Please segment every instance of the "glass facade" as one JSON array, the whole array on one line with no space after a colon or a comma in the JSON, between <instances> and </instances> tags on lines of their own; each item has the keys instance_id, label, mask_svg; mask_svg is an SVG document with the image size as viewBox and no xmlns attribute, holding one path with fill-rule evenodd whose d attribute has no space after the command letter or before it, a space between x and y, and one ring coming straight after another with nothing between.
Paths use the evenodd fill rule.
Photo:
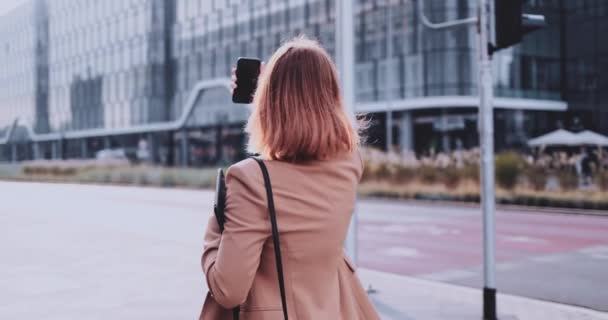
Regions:
<instances>
[{"instance_id":1,"label":"glass facade","mask_svg":"<svg viewBox=\"0 0 608 320\"><path fill-rule=\"evenodd\" d=\"M175 116L179 114L194 84L199 81L229 76L231 68L239 57L244 56L259 57L266 60L284 40L302 33L318 37L331 53L334 49L334 18L333 1L323 0L268 1L264 0L238 1L227 1L177 0L177 13L173 36L174 49L173 54L177 76L172 107Z\"/></svg>"},{"instance_id":2,"label":"glass facade","mask_svg":"<svg viewBox=\"0 0 608 320\"><path fill-rule=\"evenodd\" d=\"M420 24L416 8L416 3L412 1L398 1L388 5L384 2L360 1L356 22L356 50L358 95L357 99L362 102L383 100L388 92L393 99L405 99L429 96L462 95L472 95L476 89L476 75L473 71L476 44L474 35L469 28L458 28L438 31L427 29ZM473 1L433 1L425 1L425 14L433 21L441 21L474 15ZM389 60L387 58L388 22L392 23L392 52ZM386 70L391 70L390 81L387 85Z\"/></svg>"},{"instance_id":3,"label":"glass facade","mask_svg":"<svg viewBox=\"0 0 608 320\"><path fill-rule=\"evenodd\" d=\"M102 128L121 128L139 124L163 121L167 119L165 72L165 1L147 0L60 0L48 2L49 36L51 47L49 54L49 120L52 131L63 131Z\"/></svg>"},{"instance_id":4,"label":"glass facade","mask_svg":"<svg viewBox=\"0 0 608 320\"><path fill-rule=\"evenodd\" d=\"M302 34L317 38L331 54L335 54L335 0L33 0L0 19L0 65L0 127L6 127L17 115L38 133L62 133L94 129L118 130L144 124L172 121L180 117L196 82L227 77L238 56L251 56L267 59L284 40ZM437 150L477 145L476 101L478 72L476 30L472 26L431 31L419 22L416 0L357 0L355 22L356 96L357 110L371 113L377 124L371 131L369 140L381 145L386 139L384 104L388 95L393 102L394 142L422 152L434 145ZM608 49L600 36L608 31L607 4L602 0L535 0L526 2L526 12L545 14L549 26L526 37L521 44L495 54L493 63L496 97L506 98L496 113L496 127L508 133L497 137L497 148L517 146L531 136L568 124L576 116L589 128L608 132L607 93ZM223 153L217 140L230 134L217 132L218 125L239 129L247 117L248 110L230 105L228 92L219 90L206 93L199 101L184 131L151 136L146 131L130 136L107 135L87 138L84 142L68 141L53 149L90 156L100 148L137 144L138 137L147 137L166 149L166 157L186 158L188 154L201 155L186 161L197 164ZM477 10L477 0L425 0L424 13L432 21L443 21L474 16ZM541 105L565 101L570 105L567 114L522 107L518 101L535 101ZM467 103L415 105L411 101L431 100L442 97L470 98ZM242 146L243 136L234 135L233 140L237 149ZM52 154L50 146L41 145L45 154ZM389 55L388 42L394 48Z\"/></svg>"},{"instance_id":5,"label":"glass facade","mask_svg":"<svg viewBox=\"0 0 608 320\"><path fill-rule=\"evenodd\" d=\"M33 1L14 9L0 19L0 128L10 126L18 118L23 122L34 124L36 120L37 102L36 96L37 90L37 70L38 62L37 49L38 35L35 21L36 5Z\"/></svg>"},{"instance_id":6,"label":"glass facade","mask_svg":"<svg viewBox=\"0 0 608 320\"><path fill-rule=\"evenodd\" d=\"M526 36L521 44L499 52L494 58L495 91L498 96L539 99L558 100L563 99L561 86L562 72L562 53L560 49L562 44L561 29L561 5L559 0L529 1L524 8L524 12L534 14L541 14L545 16L547 22L547 26Z\"/></svg>"},{"instance_id":7,"label":"glass facade","mask_svg":"<svg viewBox=\"0 0 608 320\"><path fill-rule=\"evenodd\" d=\"M563 123L567 127L577 126L577 122L586 127L606 132L608 131L608 41L605 40L608 33L608 2L600 0L570 0L562 2L566 13L563 17L565 22L562 27L565 44L562 49L564 54L564 70L567 75L563 80L564 94L571 107L569 111L572 115L569 123Z\"/></svg>"}]
</instances>

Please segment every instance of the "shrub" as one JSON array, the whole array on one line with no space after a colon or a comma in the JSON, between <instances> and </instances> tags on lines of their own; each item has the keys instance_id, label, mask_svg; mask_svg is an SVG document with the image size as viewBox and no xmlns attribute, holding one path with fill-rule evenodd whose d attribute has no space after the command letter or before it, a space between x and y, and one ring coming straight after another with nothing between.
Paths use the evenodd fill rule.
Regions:
<instances>
[{"instance_id":1,"label":"shrub","mask_svg":"<svg viewBox=\"0 0 608 320\"><path fill-rule=\"evenodd\" d=\"M573 190L578 188L578 178L576 174L571 170L560 170L558 173L558 177L560 184L561 189L566 190Z\"/></svg>"},{"instance_id":2,"label":"shrub","mask_svg":"<svg viewBox=\"0 0 608 320\"><path fill-rule=\"evenodd\" d=\"M418 175L419 177L421 182L428 184L433 184L437 183L440 179L440 173L438 169L430 166L425 165L418 168Z\"/></svg>"},{"instance_id":3,"label":"shrub","mask_svg":"<svg viewBox=\"0 0 608 320\"><path fill-rule=\"evenodd\" d=\"M498 155L495 160L495 172L497 184L502 187L508 190L512 190L517 183L520 172L522 168L523 162L519 154L511 151L509 152L505 152Z\"/></svg>"},{"instance_id":4,"label":"shrub","mask_svg":"<svg viewBox=\"0 0 608 320\"><path fill-rule=\"evenodd\" d=\"M597 184L601 191L608 191L608 170L604 170L599 170L597 174Z\"/></svg>"},{"instance_id":5,"label":"shrub","mask_svg":"<svg viewBox=\"0 0 608 320\"><path fill-rule=\"evenodd\" d=\"M112 176L111 169L106 169L108 170L100 171L99 174L99 178L102 183L110 183L112 180Z\"/></svg>"},{"instance_id":6,"label":"shrub","mask_svg":"<svg viewBox=\"0 0 608 320\"><path fill-rule=\"evenodd\" d=\"M528 166L525 170L524 174L528 182L533 189L539 191L545 189L547 182L548 178L548 174L544 168L537 166Z\"/></svg>"},{"instance_id":7,"label":"shrub","mask_svg":"<svg viewBox=\"0 0 608 320\"><path fill-rule=\"evenodd\" d=\"M364 166L361 181L365 181L372 180L375 178L374 175L375 168L371 165L370 161L364 161Z\"/></svg>"},{"instance_id":8,"label":"shrub","mask_svg":"<svg viewBox=\"0 0 608 320\"><path fill-rule=\"evenodd\" d=\"M378 165L375 171L375 178L380 180L384 180L388 179L391 175L391 171L388 164L384 162Z\"/></svg>"},{"instance_id":9,"label":"shrub","mask_svg":"<svg viewBox=\"0 0 608 320\"><path fill-rule=\"evenodd\" d=\"M175 186L175 180L173 175L171 171L166 170L161 173L160 182L161 180L161 186L166 187L171 187Z\"/></svg>"},{"instance_id":10,"label":"shrub","mask_svg":"<svg viewBox=\"0 0 608 320\"><path fill-rule=\"evenodd\" d=\"M478 194L466 194L463 196L463 200L466 202L475 202L479 203L480 201L480 195Z\"/></svg>"},{"instance_id":11,"label":"shrub","mask_svg":"<svg viewBox=\"0 0 608 320\"><path fill-rule=\"evenodd\" d=\"M150 178L149 177L149 173L145 171L145 168L144 170L140 170L137 174L137 179L136 183L139 185L145 186L151 184Z\"/></svg>"},{"instance_id":12,"label":"shrub","mask_svg":"<svg viewBox=\"0 0 608 320\"><path fill-rule=\"evenodd\" d=\"M479 165L475 164L467 164L460 169L463 179L472 181L478 184L479 184L480 178L480 169Z\"/></svg>"},{"instance_id":13,"label":"shrub","mask_svg":"<svg viewBox=\"0 0 608 320\"><path fill-rule=\"evenodd\" d=\"M31 163L25 164L22 168L22 173L25 175L49 175L57 177L73 176L79 171L79 167L70 164L60 163L50 163L52 162L44 163Z\"/></svg>"},{"instance_id":14,"label":"shrub","mask_svg":"<svg viewBox=\"0 0 608 320\"><path fill-rule=\"evenodd\" d=\"M445 185L449 188L453 188L457 186L460 182L462 177L462 173L461 170L456 168L452 166L451 166L441 170L442 180Z\"/></svg>"},{"instance_id":15,"label":"shrub","mask_svg":"<svg viewBox=\"0 0 608 320\"><path fill-rule=\"evenodd\" d=\"M192 188L215 188L215 173L213 170L195 169L181 169L174 172L174 177L176 185L189 187Z\"/></svg>"},{"instance_id":16,"label":"shrub","mask_svg":"<svg viewBox=\"0 0 608 320\"><path fill-rule=\"evenodd\" d=\"M132 168L126 167L128 168L123 168L115 169L111 174L111 181L112 183L123 184L131 184L135 183L136 180L135 175Z\"/></svg>"},{"instance_id":17,"label":"shrub","mask_svg":"<svg viewBox=\"0 0 608 320\"><path fill-rule=\"evenodd\" d=\"M1 164L0 162L0 180L7 180L16 179L19 175L21 170L17 164Z\"/></svg>"},{"instance_id":18,"label":"shrub","mask_svg":"<svg viewBox=\"0 0 608 320\"><path fill-rule=\"evenodd\" d=\"M22 170L25 175L31 175L40 174L44 173L44 172L43 168L39 167L31 166L24 166Z\"/></svg>"},{"instance_id":19,"label":"shrub","mask_svg":"<svg viewBox=\"0 0 608 320\"><path fill-rule=\"evenodd\" d=\"M415 178L416 174L415 169L413 168L408 167L400 165L395 165L393 168L392 181L399 184L407 184L409 183Z\"/></svg>"}]
</instances>

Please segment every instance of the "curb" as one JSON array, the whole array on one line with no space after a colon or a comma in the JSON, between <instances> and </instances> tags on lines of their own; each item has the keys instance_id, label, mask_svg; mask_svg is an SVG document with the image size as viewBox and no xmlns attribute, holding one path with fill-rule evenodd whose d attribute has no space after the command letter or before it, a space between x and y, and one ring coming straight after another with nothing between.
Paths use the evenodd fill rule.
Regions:
<instances>
[{"instance_id":1,"label":"curb","mask_svg":"<svg viewBox=\"0 0 608 320\"><path fill-rule=\"evenodd\" d=\"M599 217L604 216L608 217L608 210L582 209L574 208L552 207L530 206L510 204L501 204L497 202L496 205L497 209L516 213L520 212L554 214L575 215L594 216ZM141 187L145 188L174 189L209 191L213 192L213 188L201 187L195 187L180 185L172 186L150 185L141 185L133 183L97 182L66 181L56 180L14 179L1 177L0 181L7 182L16 182L58 184L83 185L106 186ZM449 205L470 208L479 208L480 204L476 202L441 200L413 199L402 198L358 195L358 200L389 201L397 203L408 203L420 205L439 206Z\"/></svg>"},{"instance_id":2,"label":"curb","mask_svg":"<svg viewBox=\"0 0 608 320\"><path fill-rule=\"evenodd\" d=\"M458 315L481 315L482 291L479 289L447 283L384 272L363 268L358 268L357 273L366 289L370 283L377 292L371 296L378 298L384 306L389 306L393 313L399 312L407 319L435 319L434 315L439 314L443 315L450 314L456 315L451 319L462 319ZM499 313L502 319L535 320L547 319L558 320L608 320L608 313L583 307L503 293L499 292L497 298ZM437 317L438 320L445 317Z\"/></svg>"},{"instance_id":3,"label":"curb","mask_svg":"<svg viewBox=\"0 0 608 320\"><path fill-rule=\"evenodd\" d=\"M496 207L497 209L514 213L525 211L527 213L563 214L564 215L578 215L602 217L603 216L608 217L608 211L598 210L552 207L529 206L502 204L496 203ZM444 206L448 205L453 206L457 206L467 208L480 208L480 204L476 202L453 201L443 200L404 199L377 197L372 197L362 196L357 199L368 201L381 201L385 202L389 201L397 203L406 203L419 205L436 206Z\"/></svg>"}]
</instances>

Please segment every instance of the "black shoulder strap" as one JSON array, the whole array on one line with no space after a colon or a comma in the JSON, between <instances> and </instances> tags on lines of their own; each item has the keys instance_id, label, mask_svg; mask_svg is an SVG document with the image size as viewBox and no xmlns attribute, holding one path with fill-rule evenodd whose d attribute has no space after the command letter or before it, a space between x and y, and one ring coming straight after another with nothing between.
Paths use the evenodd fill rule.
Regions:
<instances>
[{"instance_id":1,"label":"black shoulder strap","mask_svg":"<svg viewBox=\"0 0 608 320\"><path fill-rule=\"evenodd\" d=\"M272 228L272 233L278 277L279 286L280 290L282 307L285 320L288 320L288 314L287 309L285 288L281 255L279 236L276 215L273 198L272 187L268 171L264 163L259 157L251 157L257 162L261 169L264 179L267 197L268 207Z\"/></svg>"}]
</instances>

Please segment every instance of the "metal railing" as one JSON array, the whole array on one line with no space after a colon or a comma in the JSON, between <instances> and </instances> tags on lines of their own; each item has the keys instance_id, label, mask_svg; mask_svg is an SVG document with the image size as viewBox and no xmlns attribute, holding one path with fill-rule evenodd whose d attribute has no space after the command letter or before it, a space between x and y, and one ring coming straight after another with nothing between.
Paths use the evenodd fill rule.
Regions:
<instances>
[{"instance_id":1,"label":"metal railing","mask_svg":"<svg viewBox=\"0 0 608 320\"><path fill-rule=\"evenodd\" d=\"M181 115L178 119L172 121L151 123L121 128L107 128L91 129L49 133L40 134L35 132L29 124L22 125L27 131L29 137L28 142L34 142L52 141L63 139L73 139L93 137L122 135L131 134L170 131L176 131L184 128L194 109L198 98L207 90L217 88L224 88L230 92L231 90L231 80L228 78L220 78L218 79L204 80L197 83L191 91ZM17 125L18 119L16 119L13 125L3 139L0 139L0 146L11 142L12 133Z\"/></svg>"}]
</instances>

